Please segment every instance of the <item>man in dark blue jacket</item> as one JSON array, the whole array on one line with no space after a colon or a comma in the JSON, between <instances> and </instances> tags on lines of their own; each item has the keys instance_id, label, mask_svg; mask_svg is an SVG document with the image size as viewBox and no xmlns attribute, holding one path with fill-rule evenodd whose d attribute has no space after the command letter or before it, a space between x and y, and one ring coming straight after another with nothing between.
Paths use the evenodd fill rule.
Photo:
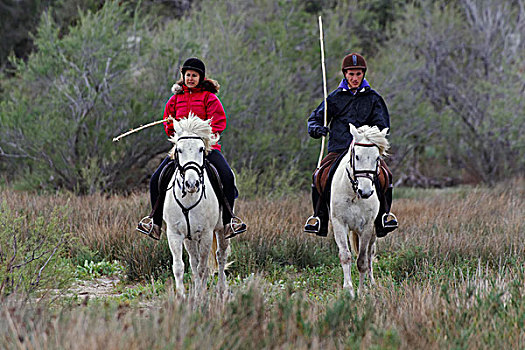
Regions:
<instances>
[{"instance_id":1,"label":"man in dark blue jacket","mask_svg":"<svg viewBox=\"0 0 525 350\"><path fill-rule=\"evenodd\" d=\"M359 54L353 53L344 57L342 64L342 72L344 76L338 88L327 96L327 123L329 127L324 126L324 101L311 113L308 119L308 132L310 136L317 139L330 134L328 142L328 154L321 163L332 162L340 155L347 151L352 141L349 125L350 122L357 128L365 125L376 126L381 130L385 128L390 128L390 121L387 107L382 97L374 90L370 86L364 77L367 69L366 60ZM314 215L307 220L304 231L326 237L328 230L328 208L314 184L312 188L312 197L314 208ZM392 188L391 184L383 191L377 190L381 204L379 213L375 222L377 237L384 237L389 232L396 229L398 225L397 220L390 212L392 197ZM382 165L386 167L384 161Z\"/></svg>"}]
</instances>

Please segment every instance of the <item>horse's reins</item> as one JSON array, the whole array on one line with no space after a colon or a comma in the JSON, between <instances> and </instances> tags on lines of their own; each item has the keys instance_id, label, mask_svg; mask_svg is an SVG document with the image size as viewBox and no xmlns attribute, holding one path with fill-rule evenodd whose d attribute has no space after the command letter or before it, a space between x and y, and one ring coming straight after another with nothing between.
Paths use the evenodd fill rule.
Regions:
<instances>
[{"instance_id":1,"label":"horse's reins","mask_svg":"<svg viewBox=\"0 0 525 350\"><path fill-rule=\"evenodd\" d=\"M354 193L358 194L357 189L358 191L358 177L369 178L375 185L375 181L378 171L379 159L376 163L376 167L375 170L355 170L355 146L366 147L378 147L372 143L358 143L352 142L350 159L350 163L352 167L352 171L353 173L354 177L353 179L347 167L346 169L347 175L352 185ZM369 175L372 174L372 176Z\"/></svg>"},{"instance_id":2,"label":"horse's reins","mask_svg":"<svg viewBox=\"0 0 525 350\"><path fill-rule=\"evenodd\" d=\"M187 193L184 184L185 174L187 170L193 170L197 172L200 181L202 185L202 188L200 196L196 202L192 205L186 208L183 203L177 198L175 191L175 186L172 187L173 194L175 199L177 203L181 209L185 217L187 229L187 238L191 241L191 230L189 220L189 211L197 206L205 195L204 168L204 152L203 157L202 165L194 161L190 161L181 166L179 161L177 149L175 149L175 163L176 169L175 176L175 180L178 186L182 193L182 198L184 198ZM183 136L178 138L177 142L183 139L198 139L202 141L202 138L197 136ZM182 185L177 175L177 171L180 175L182 180Z\"/></svg>"}]
</instances>

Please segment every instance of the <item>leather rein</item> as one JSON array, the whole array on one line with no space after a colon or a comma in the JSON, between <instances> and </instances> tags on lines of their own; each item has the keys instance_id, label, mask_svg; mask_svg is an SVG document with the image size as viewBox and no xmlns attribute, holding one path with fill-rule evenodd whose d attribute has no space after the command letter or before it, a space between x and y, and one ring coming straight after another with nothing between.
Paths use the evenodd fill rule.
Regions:
<instances>
[{"instance_id":1,"label":"leather rein","mask_svg":"<svg viewBox=\"0 0 525 350\"><path fill-rule=\"evenodd\" d=\"M186 221L187 231L186 239L191 240L191 229L189 219L189 214L190 210L196 207L201 201L203 197L206 198L204 177L205 169L204 152L203 155L202 165L194 161L189 161L182 165L180 164L178 156L178 148L175 148L175 158L174 156L176 170L175 171L175 180L182 194L183 199L187 194L184 184L186 171L193 170L197 172L202 188L199 198L195 203L188 207L183 204L176 195L175 186L172 186L173 195L176 201L183 213ZM197 136L182 136L178 138L177 142L183 139L197 139L202 141L202 138Z\"/></svg>"}]
</instances>

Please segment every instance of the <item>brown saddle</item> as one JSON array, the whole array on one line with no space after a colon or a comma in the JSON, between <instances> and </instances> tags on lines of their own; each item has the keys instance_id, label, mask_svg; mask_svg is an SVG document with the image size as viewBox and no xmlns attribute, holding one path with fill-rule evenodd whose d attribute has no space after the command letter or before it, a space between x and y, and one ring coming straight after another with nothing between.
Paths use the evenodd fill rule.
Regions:
<instances>
[{"instance_id":1,"label":"brown saddle","mask_svg":"<svg viewBox=\"0 0 525 350\"><path fill-rule=\"evenodd\" d=\"M322 160L320 166L313 172L313 183L320 194L327 194L323 196L327 201L329 198L329 191L324 191L330 188L331 182L336 169L341 159L346 153L339 153L331 152ZM378 167L378 179L381 192L384 194L388 188L392 185L392 174L384 160L380 158L380 163Z\"/></svg>"},{"instance_id":2,"label":"brown saddle","mask_svg":"<svg viewBox=\"0 0 525 350\"><path fill-rule=\"evenodd\" d=\"M320 194L324 193L325 188L330 185L332 176L331 171L332 167L338 158L342 154L338 153L332 152L327 154L327 155L321 162L320 166L314 171L313 175L313 183ZM334 169L335 172L335 166Z\"/></svg>"}]
</instances>

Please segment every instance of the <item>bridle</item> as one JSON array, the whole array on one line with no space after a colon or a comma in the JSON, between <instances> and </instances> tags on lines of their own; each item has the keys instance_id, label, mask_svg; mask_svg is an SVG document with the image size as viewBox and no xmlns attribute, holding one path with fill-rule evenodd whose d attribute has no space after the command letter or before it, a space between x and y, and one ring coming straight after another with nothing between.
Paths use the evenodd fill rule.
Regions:
<instances>
[{"instance_id":1,"label":"bridle","mask_svg":"<svg viewBox=\"0 0 525 350\"><path fill-rule=\"evenodd\" d=\"M358 193L358 184L359 186L358 179L359 177L366 178L370 179L374 185L376 182L376 178L378 173L379 157L376 162L376 166L374 170L355 170L356 161L355 148L356 146L363 147L378 147L372 143L357 143L353 141L350 147L351 151L350 160L350 164L352 168L353 178L350 173L347 166L346 169L347 175L352 185L352 188L357 195Z\"/></svg>"},{"instance_id":2,"label":"bridle","mask_svg":"<svg viewBox=\"0 0 525 350\"><path fill-rule=\"evenodd\" d=\"M202 165L194 161L189 161L184 164L180 164L177 145L174 151L175 171L175 180L182 194L182 198L186 197L185 179L186 171L193 170L197 172L202 189L199 198L195 203L188 207L184 206L177 196L175 190L175 185L172 189L173 195L177 203L181 209L185 217L187 229L187 238L191 241L191 235L189 219L189 211L197 206L201 201L203 197L206 198L205 191L204 175L205 173L205 166L204 151L203 154ZM187 139L197 139L202 141L202 138L197 136L182 136L177 139L177 144L180 140Z\"/></svg>"}]
</instances>

